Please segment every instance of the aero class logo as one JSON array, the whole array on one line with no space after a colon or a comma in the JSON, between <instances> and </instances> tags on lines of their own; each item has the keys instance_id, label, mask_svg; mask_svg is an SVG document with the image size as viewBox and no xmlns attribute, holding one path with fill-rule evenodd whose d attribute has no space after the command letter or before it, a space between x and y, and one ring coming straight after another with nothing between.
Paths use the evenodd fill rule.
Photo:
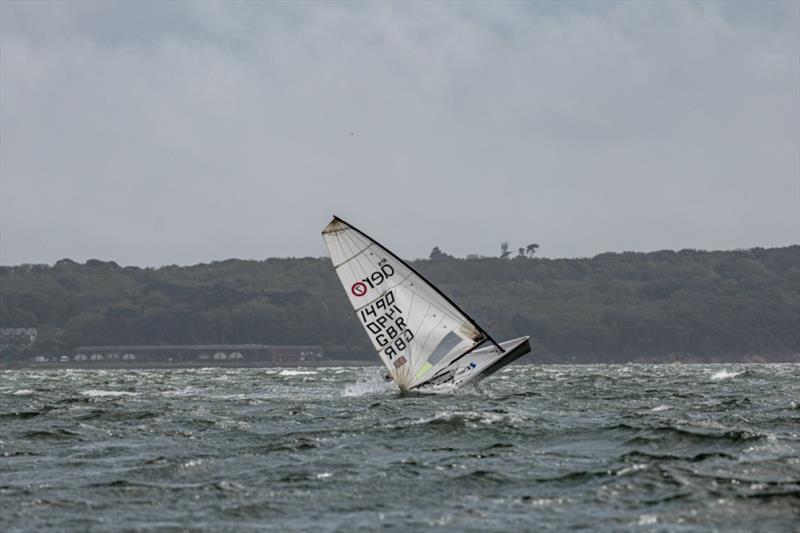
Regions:
<instances>
[{"instance_id":1,"label":"aero class logo","mask_svg":"<svg viewBox=\"0 0 800 533\"><path fill-rule=\"evenodd\" d=\"M391 265L387 263L386 259L382 259L378 264L379 269L373 272L368 276L360 281L356 281L351 287L351 293L357 297L361 297L365 295L369 288L375 288L380 285L395 273L394 269Z\"/></svg>"}]
</instances>

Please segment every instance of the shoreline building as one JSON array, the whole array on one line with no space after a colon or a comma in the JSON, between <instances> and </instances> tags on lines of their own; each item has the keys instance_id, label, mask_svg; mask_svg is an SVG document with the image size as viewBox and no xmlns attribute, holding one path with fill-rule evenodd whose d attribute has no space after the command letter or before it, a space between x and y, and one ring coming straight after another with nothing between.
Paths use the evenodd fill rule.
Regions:
<instances>
[{"instance_id":1,"label":"shoreline building","mask_svg":"<svg viewBox=\"0 0 800 533\"><path fill-rule=\"evenodd\" d=\"M0 328L0 352L11 350L20 350L32 348L38 337L38 328Z\"/></svg>"},{"instance_id":2,"label":"shoreline building","mask_svg":"<svg viewBox=\"0 0 800 533\"><path fill-rule=\"evenodd\" d=\"M59 362L98 363L127 363L226 364L269 363L298 363L324 360L322 347L314 345L283 346L277 345L246 344L242 345L143 345L121 346L81 346L69 351L66 362L63 355Z\"/></svg>"}]
</instances>

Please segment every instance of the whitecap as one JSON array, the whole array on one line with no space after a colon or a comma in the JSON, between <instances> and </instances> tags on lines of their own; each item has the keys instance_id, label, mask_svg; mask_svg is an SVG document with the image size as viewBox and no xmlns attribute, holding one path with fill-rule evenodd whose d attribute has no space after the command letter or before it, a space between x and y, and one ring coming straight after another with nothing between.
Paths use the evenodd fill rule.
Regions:
<instances>
[{"instance_id":1,"label":"whitecap","mask_svg":"<svg viewBox=\"0 0 800 533\"><path fill-rule=\"evenodd\" d=\"M640 525L652 525L657 523L657 516L652 514L643 514L639 516L637 524Z\"/></svg>"},{"instance_id":2,"label":"whitecap","mask_svg":"<svg viewBox=\"0 0 800 533\"><path fill-rule=\"evenodd\" d=\"M278 375L285 376L309 375L313 375L318 373L317 371L309 370L294 370L284 369L279 372Z\"/></svg>"},{"instance_id":3,"label":"whitecap","mask_svg":"<svg viewBox=\"0 0 800 533\"><path fill-rule=\"evenodd\" d=\"M646 464L635 464L628 467L623 468L616 473L617 476L621 476L629 474L629 473L647 469L650 466Z\"/></svg>"},{"instance_id":4,"label":"whitecap","mask_svg":"<svg viewBox=\"0 0 800 533\"><path fill-rule=\"evenodd\" d=\"M465 424L471 424L474 428L478 425L486 425L499 424L517 426L522 420L519 416L512 414L505 414L489 412L465 411L440 411L434 417L421 418L414 421L409 425L416 426L439 422L462 422Z\"/></svg>"},{"instance_id":5,"label":"whitecap","mask_svg":"<svg viewBox=\"0 0 800 533\"><path fill-rule=\"evenodd\" d=\"M710 376L710 380L722 380L732 378L741 375L746 371L737 371L739 372L724 370L716 372Z\"/></svg>"},{"instance_id":6,"label":"whitecap","mask_svg":"<svg viewBox=\"0 0 800 533\"><path fill-rule=\"evenodd\" d=\"M91 390L86 390L79 393L87 397L100 398L105 397L110 398L128 396L138 396L138 393L122 391Z\"/></svg>"},{"instance_id":7,"label":"whitecap","mask_svg":"<svg viewBox=\"0 0 800 533\"><path fill-rule=\"evenodd\" d=\"M200 395L203 391L197 387L190 386L182 388L167 390L160 393L164 396L180 397L185 396L191 396Z\"/></svg>"},{"instance_id":8,"label":"whitecap","mask_svg":"<svg viewBox=\"0 0 800 533\"><path fill-rule=\"evenodd\" d=\"M528 501L529 505L536 507L548 507L561 504L565 501L561 498L539 498L537 499L532 499Z\"/></svg>"}]
</instances>

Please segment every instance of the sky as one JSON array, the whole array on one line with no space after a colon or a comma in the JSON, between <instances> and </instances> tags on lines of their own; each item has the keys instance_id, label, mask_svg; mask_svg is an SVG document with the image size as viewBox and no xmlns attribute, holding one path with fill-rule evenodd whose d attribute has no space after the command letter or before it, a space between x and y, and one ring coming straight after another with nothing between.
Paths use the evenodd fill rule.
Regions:
<instances>
[{"instance_id":1,"label":"sky","mask_svg":"<svg viewBox=\"0 0 800 533\"><path fill-rule=\"evenodd\" d=\"M782 246L800 242L800 2L375 3L181 2L4 2L0 2L0 264L52 263L62 258L112 260L124 265L192 264L234 258L326 256L320 231L335 213L406 258L427 257L434 245L453 255L499 255L501 241L513 249L537 242L544 257L585 257L604 252L693 248L718 249Z\"/></svg>"}]
</instances>

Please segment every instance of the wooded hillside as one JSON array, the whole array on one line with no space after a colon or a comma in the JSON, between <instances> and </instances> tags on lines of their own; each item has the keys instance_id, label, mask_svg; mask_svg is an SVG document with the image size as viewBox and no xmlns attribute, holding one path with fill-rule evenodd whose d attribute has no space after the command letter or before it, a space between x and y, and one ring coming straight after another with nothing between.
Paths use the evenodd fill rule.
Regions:
<instances>
[{"instance_id":1,"label":"wooded hillside","mask_svg":"<svg viewBox=\"0 0 800 533\"><path fill-rule=\"evenodd\" d=\"M536 358L543 361L644 361L777 360L797 360L800 349L800 245L781 248L713 252L689 250L642 253L608 253L585 259L499 258L456 259L445 256L412 264L499 339L531 334ZM81 345L248 343L322 345L330 358L375 358L327 258L290 258L259 261L230 260L186 267L137 268L92 259L81 265L65 258L54 265L25 265L0 268L0 327L39 327L38 353L51 353ZM8 350L2 357L15 356Z\"/></svg>"}]
</instances>

